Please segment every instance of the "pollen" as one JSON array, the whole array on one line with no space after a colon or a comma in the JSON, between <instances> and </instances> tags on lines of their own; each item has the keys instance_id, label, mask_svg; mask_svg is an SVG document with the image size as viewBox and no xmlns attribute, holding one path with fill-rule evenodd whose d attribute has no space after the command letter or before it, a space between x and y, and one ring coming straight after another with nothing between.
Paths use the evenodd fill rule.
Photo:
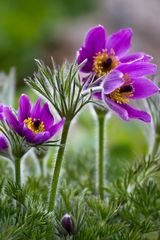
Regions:
<instances>
[{"instance_id":1,"label":"pollen","mask_svg":"<svg viewBox=\"0 0 160 240\"><path fill-rule=\"evenodd\" d=\"M28 128L29 129L34 133L36 134L42 132L46 131L45 130L44 122L42 121L39 120L41 119L37 119L33 118L35 119L29 118L28 118L24 120L25 123Z\"/></svg>"},{"instance_id":2,"label":"pollen","mask_svg":"<svg viewBox=\"0 0 160 240\"><path fill-rule=\"evenodd\" d=\"M120 88L118 88L108 95L110 99L120 104L122 104L129 103L130 99L130 97L132 97L134 92L133 83L130 79L130 78L128 74L125 74L123 78L124 78L125 82Z\"/></svg>"},{"instance_id":3,"label":"pollen","mask_svg":"<svg viewBox=\"0 0 160 240\"><path fill-rule=\"evenodd\" d=\"M116 56L115 55L114 51L112 48L108 54L106 49L101 50L103 51L97 53L96 56L93 57L93 71L98 75L96 76L100 77L106 74L107 74L119 64L119 62Z\"/></svg>"}]
</instances>

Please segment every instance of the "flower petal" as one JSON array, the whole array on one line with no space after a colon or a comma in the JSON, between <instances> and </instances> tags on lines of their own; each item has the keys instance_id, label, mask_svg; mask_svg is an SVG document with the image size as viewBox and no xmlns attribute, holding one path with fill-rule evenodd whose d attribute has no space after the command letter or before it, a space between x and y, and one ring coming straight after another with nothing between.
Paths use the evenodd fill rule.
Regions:
<instances>
[{"instance_id":1,"label":"flower petal","mask_svg":"<svg viewBox=\"0 0 160 240\"><path fill-rule=\"evenodd\" d=\"M104 100L110 109L116 113L119 117L126 121L127 121L129 120L127 111L123 108L122 109L121 105L113 101L105 95L104 96Z\"/></svg>"},{"instance_id":2,"label":"flower petal","mask_svg":"<svg viewBox=\"0 0 160 240\"><path fill-rule=\"evenodd\" d=\"M148 113L141 110L135 109L137 108L132 107L127 104L119 104L115 102L114 102L110 99L108 97L104 97L106 98L104 99L107 104L111 110L112 110L116 113L117 113L119 117L126 121L133 119L137 119L141 120L145 122L151 122L151 118L149 114Z\"/></svg>"},{"instance_id":3,"label":"flower petal","mask_svg":"<svg viewBox=\"0 0 160 240\"><path fill-rule=\"evenodd\" d=\"M155 74L157 70L157 66L154 64L153 64L146 62L134 62L136 63L126 64L120 64L120 65L116 67L116 69L124 73L125 75L125 73L129 73L131 76L132 77L140 77L146 75L150 75Z\"/></svg>"},{"instance_id":4,"label":"flower petal","mask_svg":"<svg viewBox=\"0 0 160 240\"><path fill-rule=\"evenodd\" d=\"M157 92L159 91L159 89L154 82L149 79L141 77L142 78L133 78L131 79L133 83L134 93L133 91L133 96L131 98L133 99L146 98L151 96Z\"/></svg>"},{"instance_id":5,"label":"flower petal","mask_svg":"<svg viewBox=\"0 0 160 240\"><path fill-rule=\"evenodd\" d=\"M2 120L3 122L4 119L3 106L4 105L0 105L0 120Z\"/></svg>"},{"instance_id":6,"label":"flower petal","mask_svg":"<svg viewBox=\"0 0 160 240\"><path fill-rule=\"evenodd\" d=\"M51 126L52 124L53 126L54 119L49 109L48 103L45 103L42 109L41 110L40 116L40 120L44 122L45 128L47 131Z\"/></svg>"},{"instance_id":7,"label":"flower petal","mask_svg":"<svg viewBox=\"0 0 160 240\"><path fill-rule=\"evenodd\" d=\"M3 134L0 134L0 151L7 149L9 147L7 139Z\"/></svg>"},{"instance_id":8,"label":"flower petal","mask_svg":"<svg viewBox=\"0 0 160 240\"><path fill-rule=\"evenodd\" d=\"M94 99L102 100L103 99L102 96L102 91L98 91L100 92L96 92L92 94Z\"/></svg>"},{"instance_id":9,"label":"flower petal","mask_svg":"<svg viewBox=\"0 0 160 240\"><path fill-rule=\"evenodd\" d=\"M115 70L114 70L111 72L106 76L104 78L103 88L104 90L103 89L104 94L108 94L112 92L116 89L123 85L124 83L124 81L123 76L124 76L122 72Z\"/></svg>"},{"instance_id":10,"label":"flower petal","mask_svg":"<svg viewBox=\"0 0 160 240\"><path fill-rule=\"evenodd\" d=\"M25 137L26 141L33 144L37 144L47 141L50 137L50 133L49 131L41 132L40 132L36 134L29 129L24 125L23 132L23 136Z\"/></svg>"},{"instance_id":11,"label":"flower petal","mask_svg":"<svg viewBox=\"0 0 160 240\"><path fill-rule=\"evenodd\" d=\"M86 48L85 47L81 47L78 52L78 56L77 60L78 64L81 64L84 60L88 60L86 62L80 69L81 72L88 73L92 71L93 57L91 59L89 56Z\"/></svg>"},{"instance_id":12,"label":"flower petal","mask_svg":"<svg viewBox=\"0 0 160 240\"><path fill-rule=\"evenodd\" d=\"M103 49L105 49L106 45L106 39L107 37L105 28L101 25L98 25L98 26L91 28L86 35L85 42L85 48L86 48L88 52L88 56L91 58L97 54L95 53L97 53Z\"/></svg>"},{"instance_id":13,"label":"flower petal","mask_svg":"<svg viewBox=\"0 0 160 240\"><path fill-rule=\"evenodd\" d=\"M54 125L48 130L50 133L50 138L56 134L62 127L64 124L65 120L63 117L59 122Z\"/></svg>"},{"instance_id":14,"label":"flower petal","mask_svg":"<svg viewBox=\"0 0 160 240\"><path fill-rule=\"evenodd\" d=\"M10 108L8 107L4 107L4 111L5 117L8 123L15 131L21 135L21 128L17 119L15 116L12 112Z\"/></svg>"},{"instance_id":15,"label":"flower petal","mask_svg":"<svg viewBox=\"0 0 160 240\"><path fill-rule=\"evenodd\" d=\"M19 121L22 122L30 116L30 114L31 106L29 97L27 95L23 94L24 95L21 95L19 102L18 118Z\"/></svg>"},{"instance_id":16,"label":"flower petal","mask_svg":"<svg viewBox=\"0 0 160 240\"><path fill-rule=\"evenodd\" d=\"M140 110L137 109L132 106L131 106L127 104L122 104L122 106L128 113L128 119L138 119L148 123L151 122L151 117L147 112Z\"/></svg>"},{"instance_id":17,"label":"flower petal","mask_svg":"<svg viewBox=\"0 0 160 240\"><path fill-rule=\"evenodd\" d=\"M24 125L23 128L22 132L22 136L25 137L26 141L31 143L35 142L34 141L35 134L28 128Z\"/></svg>"},{"instance_id":18,"label":"flower petal","mask_svg":"<svg viewBox=\"0 0 160 240\"><path fill-rule=\"evenodd\" d=\"M152 60L153 58L153 57L142 52L139 52L135 53L125 56L122 58L120 60L121 63L131 63L139 61L144 62L148 62Z\"/></svg>"},{"instance_id":19,"label":"flower petal","mask_svg":"<svg viewBox=\"0 0 160 240\"><path fill-rule=\"evenodd\" d=\"M49 131L44 131L46 132L37 133L34 138L34 144L37 144L45 142L51 138L50 133Z\"/></svg>"},{"instance_id":20,"label":"flower petal","mask_svg":"<svg viewBox=\"0 0 160 240\"><path fill-rule=\"evenodd\" d=\"M109 36L107 43L107 47L106 45L107 50L113 49L115 53L115 55L119 57L120 58L124 56L130 49L131 45L132 31L132 29L128 28L124 29L122 29L117 32L116 32Z\"/></svg>"},{"instance_id":21,"label":"flower petal","mask_svg":"<svg viewBox=\"0 0 160 240\"><path fill-rule=\"evenodd\" d=\"M39 119L40 118L41 108L41 98L39 98L35 104L31 112L31 117L34 118Z\"/></svg>"}]
</instances>

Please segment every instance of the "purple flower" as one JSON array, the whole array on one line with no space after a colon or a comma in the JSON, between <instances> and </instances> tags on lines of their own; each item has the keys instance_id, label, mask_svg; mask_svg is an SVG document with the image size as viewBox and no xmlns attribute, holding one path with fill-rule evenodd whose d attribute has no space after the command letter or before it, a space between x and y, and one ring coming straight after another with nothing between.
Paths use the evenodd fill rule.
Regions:
<instances>
[{"instance_id":1,"label":"purple flower","mask_svg":"<svg viewBox=\"0 0 160 240\"><path fill-rule=\"evenodd\" d=\"M8 146L8 142L6 138L3 134L0 134L0 151L4 151L4 150L8 149L9 145Z\"/></svg>"},{"instance_id":2,"label":"purple flower","mask_svg":"<svg viewBox=\"0 0 160 240\"><path fill-rule=\"evenodd\" d=\"M129 28L121 29L118 31L107 37L107 34L104 27L100 25L91 28L86 35L84 46L81 47L78 52L78 64L81 64L85 60L87 60L85 64L82 66L81 71L85 73L90 73L94 74L98 77L104 76L104 75L108 74L111 70L115 69L122 63L145 62L149 62L152 58L152 57L142 52L134 53L130 55L127 55L131 47L132 29Z\"/></svg>"},{"instance_id":3,"label":"purple flower","mask_svg":"<svg viewBox=\"0 0 160 240\"><path fill-rule=\"evenodd\" d=\"M44 142L48 140L58 132L64 124L64 119L60 119L62 120L55 124L54 123L54 119L49 109L49 107L47 103L45 103L42 108L41 105L41 99L38 99L33 108L31 108L31 104L28 96L26 95L21 95L19 102L18 116L16 117L10 108L11 107L4 107L4 111L5 117L8 123L13 129L16 133L17 132L20 136L25 137L26 141L27 141L34 144L38 144Z\"/></svg>"},{"instance_id":4,"label":"purple flower","mask_svg":"<svg viewBox=\"0 0 160 240\"><path fill-rule=\"evenodd\" d=\"M92 80L92 87L99 86L104 80L100 77L107 75L112 71L118 69L121 65L124 66L126 65L124 64L143 63L150 68L155 69L155 65L149 63L152 59L152 57L142 52L133 53L129 55L127 54L131 47L132 30L129 28L121 29L118 31L107 37L107 35L104 26L99 25L89 30L87 34L85 39L84 46L79 49L78 54L78 64L82 63L85 60L87 60L80 70L85 73L90 73L89 77L84 77L81 81L85 82L84 89L87 89L90 83L91 78ZM101 92L93 93L93 97L97 99L102 100L102 96ZM150 71L150 74L154 74L156 71ZM141 67L141 65L138 66Z\"/></svg>"},{"instance_id":5,"label":"purple flower","mask_svg":"<svg viewBox=\"0 0 160 240\"><path fill-rule=\"evenodd\" d=\"M151 96L159 90L157 86L149 79L143 76L149 74L155 74L156 70L156 66L147 62L136 62L131 64L122 64L115 70L110 73L104 77L103 86L103 98L108 107L112 110L119 115L119 117L126 121L132 119L139 119L146 122L150 122L151 118L149 114L141 110L137 109L129 104L131 100L146 98Z\"/></svg>"}]
</instances>

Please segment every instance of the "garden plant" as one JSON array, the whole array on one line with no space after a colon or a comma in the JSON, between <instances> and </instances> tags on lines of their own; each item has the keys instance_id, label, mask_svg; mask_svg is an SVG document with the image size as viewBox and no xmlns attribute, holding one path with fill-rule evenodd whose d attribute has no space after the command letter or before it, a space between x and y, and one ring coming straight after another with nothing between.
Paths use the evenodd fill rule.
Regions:
<instances>
[{"instance_id":1,"label":"garden plant","mask_svg":"<svg viewBox=\"0 0 160 240\"><path fill-rule=\"evenodd\" d=\"M38 99L33 105L28 94L21 94L18 103L18 110L13 107L9 97L15 94L12 86L7 84L11 79L6 77L0 93L3 97L7 86L11 92L1 99L0 112L0 167L1 171L0 178L0 240L50 240L54 239L93 240L136 240L147 239L156 240L160 239L160 159L159 155L160 133L160 112L159 79L157 75L157 65L153 63L153 57L141 51L129 53L132 46L131 42L133 34L132 29L128 28L121 29L109 36L104 26L99 25L90 29L85 36L84 42L77 52L76 58L73 63L66 62L60 67L55 64L51 57L51 66L47 66L43 61L35 59L37 70L31 77L27 77L24 81L28 88L33 90ZM121 164L121 175L110 180L108 178L108 163L107 144L108 140L107 127L112 115L116 116L124 121L126 125L131 121L141 122L148 126L143 136L148 143L148 151L135 156L135 161L128 165ZM92 113L91 126L96 135L95 148L82 153L75 144L75 136L74 127L78 119L84 111L88 114ZM35 170L30 175L29 166L30 161ZM72 145L73 151L68 151L68 145Z\"/></svg>"}]
</instances>

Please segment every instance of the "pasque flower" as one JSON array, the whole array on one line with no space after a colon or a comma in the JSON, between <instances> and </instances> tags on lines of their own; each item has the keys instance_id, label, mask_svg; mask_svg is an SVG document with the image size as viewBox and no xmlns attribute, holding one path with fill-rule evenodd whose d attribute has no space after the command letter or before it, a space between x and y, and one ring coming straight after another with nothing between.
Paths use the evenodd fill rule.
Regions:
<instances>
[{"instance_id":1,"label":"pasque flower","mask_svg":"<svg viewBox=\"0 0 160 240\"><path fill-rule=\"evenodd\" d=\"M154 74L156 71L156 65L143 62L136 62L132 64L122 64L115 70L114 70L104 77L103 84L103 89L102 94L104 101L110 109L117 113L123 120L138 119L146 122L150 122L151 118L149 114L130 105L131 100L135 100L149 97L159 91L158 87L149 79L143 76L149 74Z\"/></svg>"},{"instance_id":2,"label":"pasque flower","mask_svg":"<svg viewBox=\"0 0 160 240\"><path fill-rule=\"evenodd\" d=\"M82 65L81 72L88 73L90 77L85 77L81 80L85 83L84 90L89 86L92 79L92 86L99 86L102 82L102 77L108 74L112 71L116 69L122 64L131 64L137 62L146 62L146 66L153 67L149 62L152 60L152 57L142 52L138 52L127 55L131 47L131 41L133 33L131 28L125 28L118 31L107 37L106 31L104 27L99 25L90 29L86 35L84 46L81 47L78 52L78 65L85 60L87 61ZM101 91L97 93L93 93L93 97L98 99L102 99Z\"/></svg>"},{"instance_id":3,"label":"pasque flower","mask_svg":"<svg viewBox=\"0 0 160 240\"><path fill-rule=\"evenodd\" d=\"M78 64L82 63L85 59L86 61L80 70L85 73L92 73L99 77L103 76L107 74L112 70L116 68L119 64L124 63L129 63L137 61L141 61L148 62L153 59L152 57L142 52L133 53L129 55L127 55L131 47L132 32L132 28L125 28L118 31L107 37L106 31L104 27L99 25L90 29L86 35L84 46L81 47L78 52Z\"/></svg>"},{"instance_id":4,"label":"pasque flower","mask_svg":"<svg viewBox=\"0 0 160 240\"><path fill-rule=\"evenodd\" d=\"M64 123L64 119L62 118L58 123L54 124L54 119L49 109L48 103L45 103L42 108L41 105L41 99L39 98L33 107L34 108L31 108L31 104L28 96L26 95L21 95L19 102L18 116L16 116L13 112L10 107L4 107L3 111L6 119L8 123L13 129L18 134L23 137L29 142L34 144L38 144L44 142L48 140L53 136L60 130Z\"/></svg>"}]
</instances>

